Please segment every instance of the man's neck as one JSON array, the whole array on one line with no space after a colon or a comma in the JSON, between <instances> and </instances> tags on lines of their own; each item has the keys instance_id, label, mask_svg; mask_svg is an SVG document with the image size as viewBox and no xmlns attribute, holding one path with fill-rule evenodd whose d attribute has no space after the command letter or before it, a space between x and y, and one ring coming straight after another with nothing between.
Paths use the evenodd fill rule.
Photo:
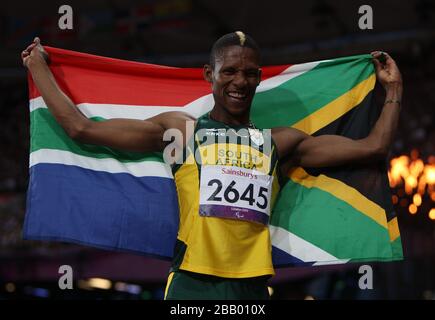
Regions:
<instances>
[{"instance_id":1,"label":"man's neck","mask_svg":"<svg viewBox=\"0 0 435 320\"><path fill-rule=\"evenodd\" d=\"M214 107L210 113L210 118L213 120L224 123L230 126L249 126L250 122L249 117L249 113L244 114L239 116L239 117L234 116L226 112L223 112L215 108Z\"/></svg>"}]
</instances>

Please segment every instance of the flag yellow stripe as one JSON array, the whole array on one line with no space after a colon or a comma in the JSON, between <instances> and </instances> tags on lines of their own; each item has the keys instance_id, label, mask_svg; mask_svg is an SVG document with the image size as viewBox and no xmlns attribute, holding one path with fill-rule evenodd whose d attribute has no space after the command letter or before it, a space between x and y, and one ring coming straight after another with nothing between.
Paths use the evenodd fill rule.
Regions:
<instances>
[{"instance_id":1,"label":"flag yellow stripe","mask_svg":"<svg viewBox=\"0 0 435 320\"><path fill-rule=\"evenodd\" d=\"M364 197L360 192L355 189L336 179L331 178L324 175L314 176L310 176L303 168L299 167L290 171L288 176L291 180L308 188L316 188L329 193L335 197L345 202L376 222L387 230L389 230L386 218L385 210L377 204Z\"/></svg>"},{"instance_id":2,"label":"flag yellow stripe","mask_svg":"<svg viewBox=\"0 0 435 320\"><path fill-rule=\"evenodd\" d=\"M172 282L174 274L174 272L171 272L168 277L168 278L164 294L164 299L165 301L168 293L168 291L170 286Z\"/></svg>"},{"instance_id":3,"label":"flag yellow stripe","mask_svg":"<svg viewBox=\"0 0 435 320\"><path fill-rule=\"evenodd\" d=\"M356 106L359 105L366 96L374 87L376 78L375 74L372 75L347 92L326 105L320 109L312 113L292 126L294 128L301 130L308 134L312 134L339 118Z\"/></svg>"},{"instance_id":4,"label":"flag yellow stripe","mask_svg":"<svg viewBox=\"0 0 435 320\"><path fill-rule=\"evenodd\" d=\"M388 222L388 227L390 239L391 242L395 241L400 235L400 234L397 217L395 217Z\"/></svg>"}]
</instances>

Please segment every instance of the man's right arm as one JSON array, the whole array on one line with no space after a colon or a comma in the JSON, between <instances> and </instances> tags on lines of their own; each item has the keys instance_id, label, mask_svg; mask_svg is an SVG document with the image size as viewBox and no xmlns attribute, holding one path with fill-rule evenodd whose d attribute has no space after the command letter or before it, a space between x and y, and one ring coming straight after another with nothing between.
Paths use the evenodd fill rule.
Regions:
<instances>
[{"instance_id":1,"label":"man's right arm","mask_svg":"<svg viewBox=\"0 0 435 320\"><path fill-rule=\"evenodd\" d=\"M163 151L165 145L162 139L165 130L168 126L177 127L184 127L184 122L193 118L186 114L181 112L172 112L161 114L146 120L120 119L112 119L100 122L91 121L84 115L80 111L73 102L59 87L44 58L45 53L37 38L22 54L23 64L28 68L32 76L33 80L48 108L57 121L71 138L83 143L100 145L122 150L140 152Z\"/></svg>"}]
</instances>

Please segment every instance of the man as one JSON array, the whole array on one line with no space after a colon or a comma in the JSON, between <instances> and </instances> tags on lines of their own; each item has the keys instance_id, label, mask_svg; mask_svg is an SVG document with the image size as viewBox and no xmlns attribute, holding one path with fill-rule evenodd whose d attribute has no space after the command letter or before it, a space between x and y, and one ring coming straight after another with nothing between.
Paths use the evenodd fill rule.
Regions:
<instances>
[{"instance_id":1,"label":"man","mask_svg":"<svg viewBox=\"0 0 435 320\"><path fill-rule=\"evenodd\" d=\"M167 112L145 120L113 119L97 123L86 118L73 103L59 88L46 63L48 57L37 38L22 54L23 64L28 68L39 91L52 114L70 137L80 142L136 152L163 151L168 144L162 139L166 130L176 129L182 132L185 139L175 147L175 151L183 151L183 161L172 165L178 195L180 214L180 225L171 269L165 295L166 299L268 299L266 280L274 273L271 258L271 247L269 231L267 224L277 189L278 160L291 166L316 167L340 165L352 162L367 162L384 158L393 139L399 116L402 93L402 79L394 60L387 54L377 51L372 53L377 78L387 92L382 112L371 132L366 138L358 140L332 135L313 137L293 128L284 127L260 131L250 121L250 106L261 77L259 48L252 38L239 31L222 36L213 46L210 57L210 64L204 65L204 78L211 84L215 103L211 112L197 119L183 112ZM192 135L187 128L192 121L195 129ZM219 130L225 130L224 140L219 140ZM236 138L232 143L227 140L230 135ZM270 141L270 148L266 148L266 141ZM247 135L240 134L244 128ZM212 154L217 157L209 161Z\"/></svg>"}]
</instances>

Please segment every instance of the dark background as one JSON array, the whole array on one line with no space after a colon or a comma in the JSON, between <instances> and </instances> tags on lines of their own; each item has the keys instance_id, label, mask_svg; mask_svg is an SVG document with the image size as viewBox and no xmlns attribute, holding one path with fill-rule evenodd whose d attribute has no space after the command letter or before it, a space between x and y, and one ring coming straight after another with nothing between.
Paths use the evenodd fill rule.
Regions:
<instances>
[{"instance_id":1,"label":"dark background","mask_svg":"<svg viewBox=\"0 0 435 320\"><path fill-rule=\"evenodd\" d=\"M280 270L270 284L275 299L435 299L435 216L430 220L429 213L435 206L435 132L434 128L435 84L435 1L425 0L401 1L339 1L317 0L293 1L230 1L182 0L148 1L98 0L94 1L17 1L0 4L0 274L0 299L44 299L48 298L69 299L162 299L169 263L143 257L66 244L22 240L22 230L28 174L29 127L26 71L21 65L20 52L38 35L46 45L112 57L175 66L201 67L208 59L208 53L214 41L225 33L242 30L254 37L262 49L264 65L305 62L368 52L379 49L389 52L397 61L404 78L403 110L396 139L391 148L390 160L407 155L410 164L423 163L427 171L416 175L420 180L425 174L431 184L426 187L416 213L410 214L415 188L406 194L404 180L391 188L398 215L405 255L405 261L389 263L371 263L374 274L374 290L358 289L358 264ZM74 269L74 290L58 290L59 265L70 264ZM360 30L358 26L358 8L367 3L373 8L374 30ZM58 29L58 9L63 3L73 7L74 21L73 30ZM109 282L89 283L89 277L110 280L110 289L89 288ZM383 89L376 88L377 103L383 102Z\"/></svg>"}]
</instances>

